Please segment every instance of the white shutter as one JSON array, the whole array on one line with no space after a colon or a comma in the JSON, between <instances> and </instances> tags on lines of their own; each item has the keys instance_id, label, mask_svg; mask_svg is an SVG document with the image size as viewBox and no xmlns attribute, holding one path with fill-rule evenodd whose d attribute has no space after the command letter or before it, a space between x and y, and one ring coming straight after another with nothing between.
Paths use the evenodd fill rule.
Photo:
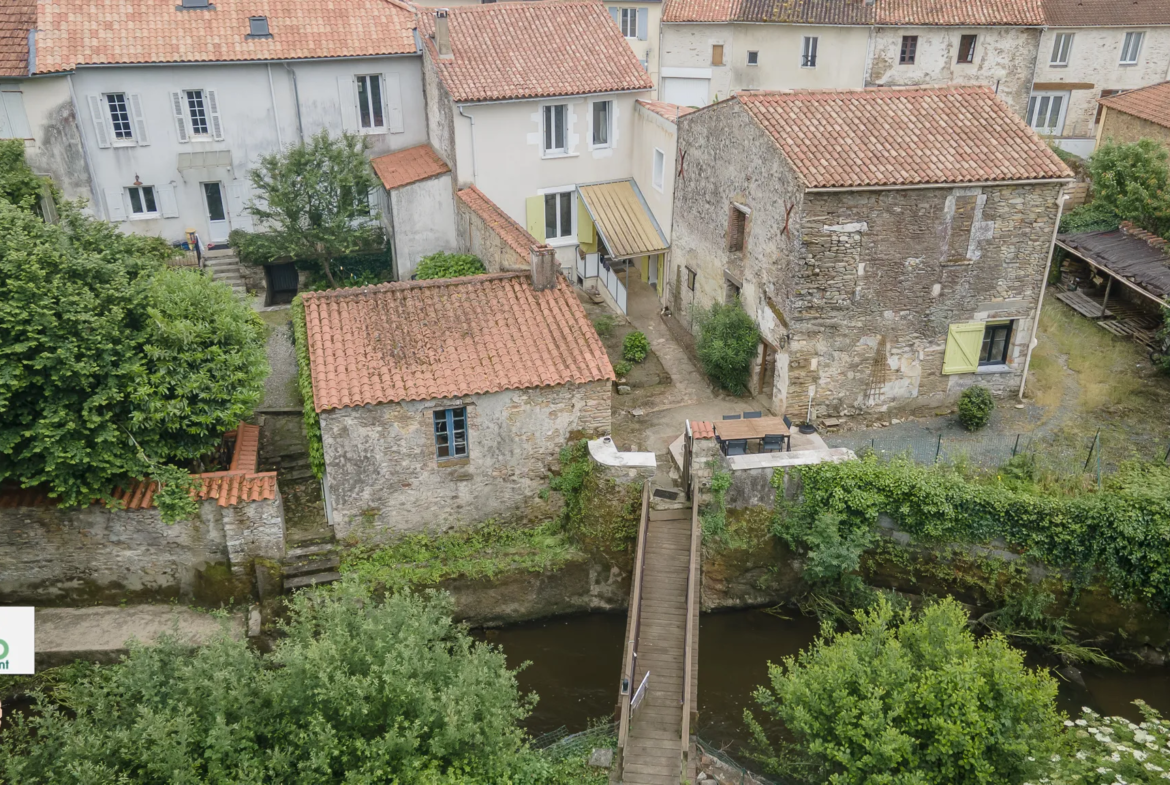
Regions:
<instances>
[{"instance_id":1,"label":"white shutter","mask_svg":"<svg viewBox=\"0 0 1170 785\"><path fill-rule=\"evenodd\" d=\"M172 103L172 107L177 127L178 139L179 143L185 143L189 141L188 127L184 111L184 98L181 92L176 91L171 93Z\"/></svg>"},{"instance_id":2,"label":"white shutter","mask_svg":"<svg viewBox=\"0 0 1170 785\"><path fill-rule=\"evenodd\" d=\"M135 137L138 145L142 146L146 146L150 144L145 121L142 105L141 94L130 94L129 98L131 111L133 117Z\"/></svg>"},{"instance_id":3,"label":"white shutter","mask_svg":"<svg viewBox=\"0 0 1170 785\"><path fill-rule=\"evenodd\" d=\"M0 139L14 138L14 134L12 130L12 126L7 116L7 112L2 102L0 102Z\"/></svg>"},{"instance_id":4,"label":"white shutter","mask_svg":"<svg viewBox=\"0 0 1170 785\"><path fill-rule=\"evenodd\" d=\"M648 39L648 8L637 8L637 39L644 41Z\"/></svg>"},{"instance_id":5,"label":"white shutter","mask_svg":"<svg viewBox=\"0 0 1170 785\"><path fill-rule=\"evenodd\" d=\"M22 92L18 90L0 91L0 103L1 107L0 114L6 114L12 138L21 138L26 139L32 137L31 130L24 110Z\"/></svg>"},{"instance_id":6,"label":"white shutter","mask_svg":"<svg viewBox=\"0 0 1170 785\"><path fill-rule=\"evenodd\" d=\"M250 183L245 180L233 180L228 183L228 195L232 226L247 231L253 231L252 214L247 210L250 194Z\"/></svg>"},{"instance_id":7,"label":"white shutter","mask_svg":"<svg viewBox=\"0 0 1170 785\"><path fill-rule=\"evenodd\" d=\"M215 90L207 90L205 93L207 100L207 107L212 136L214 140L219 141L224 140L223 128L218 105L217 95Z\"/></svg>"},{"instance_id":8,"label":"white shutter","mask_svg":"<svg viewBox=\"0 0 1170 785\"><path fill-rule=\"evenodd\" d=\"M385 103L385 119L387 130L391 133L404 133L404 125L400 76L396 73L388 73L383 75L384 86L383 95Z\"/></svg>"},{"instance_id":9,"label":"white shutter","mask_svg":"<svg viewBox=\"0 0 1170 785\"><path fill-rule=\"evenodd\" d=\"M107 209L108 217L111 222L121 222L126 220L126 213L122 188L108 188L104 190Z\"/></svg>"},{"instance_id":10,"label":"white shutter","mask_svg":"<svg viewBox=\"0 0 1170 785\"><path fill-rule=\"evenodd\" d=\"M109 128L106 121L106 116L104 103L101 95L89 95L88 99L92 120L95 132L96 142L99 148L107 148L111 146Z\"/></svg>"},{"instance_id":11,"label":"white shutter","mask_svg":"<svg viewBox=\"0 0 1170 785\"><path fill-rule=\"evenodd\" d=\"M159 207L163 218L174 218L179 217L175 188L168 184L155 186L155 190L159 203Z\"/></svg>"},{"instance_id":12,"label":"white shutter","mask_svg":"<svg viewBox=\"0 0 1170 785\"><path fill-rule=\"evenodd\" d=\"M356 84L353 76L337 76L339 102L341 111L342 127L344 131L352 132L358 130L356 98Z\"/></svg>"},{"instance_id":13,"label":"white shutter","mask_svg":"<svg viewBox=\"0 0 1170 785\"><path fill-rule=\"evenodd\" d=\"M369 190L368 195L368 203L371 217L379 217L381 210L381 206L380 194L382 190L381 188L374 188Z\"/></svg>"},{"instance_id":14,"label":"white shutter","mask_svg":"<svg viewBox=\"0 0 1170 785\"><path fill-rule=\"evenodd\" d=\"M609 7L609 12L614 21L618 24L619 28L621 24L620 19L620 9L613 7Z\"/></svg>"}]
</instances>

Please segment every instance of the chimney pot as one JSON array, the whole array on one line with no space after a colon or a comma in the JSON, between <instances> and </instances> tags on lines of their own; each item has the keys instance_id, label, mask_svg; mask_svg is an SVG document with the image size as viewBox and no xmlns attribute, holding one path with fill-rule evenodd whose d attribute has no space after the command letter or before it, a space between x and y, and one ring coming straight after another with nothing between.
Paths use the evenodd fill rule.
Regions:
<instances>
[{"instance_id":1,"label":"chimney pot","mask_svg":"<svg viewBox=\"0 0 1170 785\"><path fill-rule=\"evenodd\" d=\"M534 290L539 291L556 288L559 268L555 249L547 245L538 245L532 247L530 251L531 269L531 277Z\"/></svg>"},{"instance_id":2,"label":"chimney pot","mask_svg":"<svg viewBox=\"0 0 1170 785\"><path fill-rule=\"evenodd\" d=\"M436 10L434 14L435 20L435 41L438 54L441 59L453 59L453 52L451 44L449 24L449 11L445 8L441 8Z\"/></svg>"}]
</instances>

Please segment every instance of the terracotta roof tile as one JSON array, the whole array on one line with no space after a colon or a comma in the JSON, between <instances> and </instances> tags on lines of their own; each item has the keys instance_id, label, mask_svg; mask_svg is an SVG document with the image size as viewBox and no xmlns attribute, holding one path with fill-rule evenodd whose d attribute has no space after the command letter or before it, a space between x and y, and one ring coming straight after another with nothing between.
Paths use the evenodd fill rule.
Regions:
<instances>
[{"instance_id":1,"label":"terracotta roof tile","mask_svg":"<svg viewBox=\"0 0 1170 785\"><path fill-rule=\"evenodd\" d=\"M28 34L36 25L36 16L37 4L36 0L3 0L0 4L0 76L27 76L29 72Z\"/></svg>"},{"instance_id":2,"label":"terracotta roof tile","mask_svg":"<svg viewBox=\"0 0 1170 785\"><path fill-rule=\"evenodd\" d=\"M451 172L450 168L427 143L418 146L392 153L372 159L373 168L387 190L393 189Z\"/></svg>"},{"instance_id":3,"label":"terracotta roof tile","mask_svg":"<svg viewBox=\"0 0 1170 785\"><path fill-rule=\"evenodd\" d=\"M1098 26L1107 27L1162 25L1170 24L1170 4L1162 0L1128 0L1121 2L1114 0L1042 0L1047 24L1056 27Z\"/></svg>"},{"instance_id":4,"label":"terracotta roof tile","mask_svg":"<svg viewBox=\"0 0 1170 785\"><path fill-rule=\"evenodd\" d=\"M739 93L734 97L772 137L809 188L965 183L1073 177L1071 172L1037 135L984 85L884 88Z\"/></svg>"},{"instance_id":5,"label":"terracotta roof tile","mask_svg":"<svg viewBox=\"0 0 1170 785\"><path fill-rule=\"evenodd\" d=\"M525 260L529 259L532 247L541 244L526 229L505 213L474 185L458 192L457 196L475 212L485 223L491 229Z\"/></svg>"},{"instance_id":6,"label":"terracotta roof tile","mask_svg":"<svg viewBox=\"0 0 1170 785\"><path fill-rule=\"evenodd\" d=\"M714 439L715 434L713 423L706 421L690 421L691 432L694 439Z\"/></svg>"},{"instance_id":7,"label":"terracotta roof tile","mask_svg":"<svg viewBox=\"0 0 1170 785\"><path fill-rule=\"evenodd\" d=\"M614 23L605 6L592 0L547 0L543 2L512 2L450 8L448 17L453 58L439 59L434 42L434 8L419 13L419 30L438 73L454 101L467 102L652 89L652 81Z\"/></svg>"},{"instance_id":8,"label":"terracotta roof tile","mask_svg":"<svg viewBox=\"0 0 1170 785\"><path fill-rule=\"evenodd\" d=\"M1099 103L1112 109L1170 128L1170 81L1157 84L1098 99Z\"/></svg>"},{"instance_id":9,"label":"terracotta roof tile","mask_svg":"<svg viewBox=\"0 0 1170 785\"><path fill-rule=\"evenodd\" d=\"M637 104L650 111L672 122L676 122L677 118L695 111L693 108L659 101L638 100Z\"/></svg>"},{"instance_id":10,"label":"terracotta roof tile","mask_svg":"<svg viewBox=\"0 0 1170 785\"><path fill-rule=\"evenodd\" d=\"M1040 26L1045 23L1040 0L877 0L870 5L864 0L666 0L663 22L739 22L840 25L890 25L967 26L971 25Z\"/></svg>"},{"instance_id":11,"label":"terracotta roof tile","mask_svg":"<svg viewBox=\"0 0 1170 785\"><path fill-rule=\"evenodd\" d=\"M316 411L407 400L422 400L615 379L604 348L571 286L561 277L556 288L535 292L528 273L503 273L442 280L390 283L369 287L307 293L303 295Z\"/></svg>"},{"instance_id":12,"label":"terracotta roof tile","mask_svg":"<svg viewBox=\"0 0 1170 785\"><path fill-rule=\"evenodd\" d=\"M38 73L72 70L76 65L101 64L240 61L363 56L411 53L417 51L414 40L415 14L410 7L396 0L213 0L214 10L176 10L176 0L39 0L37 7L36 68ZM267 16L271 39L247 39L251 16Z\"/></svg>"}]
</instances>

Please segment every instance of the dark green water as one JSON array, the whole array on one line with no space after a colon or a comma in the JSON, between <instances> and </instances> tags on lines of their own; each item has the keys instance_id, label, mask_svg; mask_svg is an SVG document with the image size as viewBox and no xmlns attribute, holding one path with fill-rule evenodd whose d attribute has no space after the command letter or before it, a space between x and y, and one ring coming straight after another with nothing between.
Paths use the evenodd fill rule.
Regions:
<instances>
[{"instance_id":1,"label":"dark green water","mask_svg":"<svg viewBox=\"0 0 1170 785\"><path fill-rule=\"evenodd\" d=\"M528 660L532 663L518 676L522 690L539 694L540 700L528 723L529 731L537 735L565 726L570 732L584 729L590 720L611 715L616 704L626 619L624 614L588 614L520 625L478 633L482 637L501 646L512 668ZM751 692L766 679L768 660L777 661L806 647L818 633L818 622L793 613L793 618L781 619L759 610L704 614L700 618L699 713L697 731L704 739L721 744L743 740L743 710L752 706ZM1121 671L1083 669L1085 689L1061 679L1060 708L1074 714L1084 705L1098 711L1140 719L1131 702L1139 697L1166 715L1170 715L1170 667Z\"/></svg>"}]
</instances>

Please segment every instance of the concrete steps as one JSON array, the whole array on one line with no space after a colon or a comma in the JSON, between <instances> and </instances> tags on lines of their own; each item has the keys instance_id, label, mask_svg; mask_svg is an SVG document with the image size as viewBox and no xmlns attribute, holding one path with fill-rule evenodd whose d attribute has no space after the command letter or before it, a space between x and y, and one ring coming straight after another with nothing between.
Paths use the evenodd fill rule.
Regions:
<instances>
[{"instance_id":1,"label":"concrete steps","mask_svg":"<svg viewBox=\"0 0 1170 785\"><path fill-rule=\"evenodd\" d=\"M322 536L297 542L293 547L287 549L285 557L282 561L283 579L283 588L286 593L302 588L334 582L342 578L339 571L340 559L336 551L336 543L332 536Z\"/></svg>"},{"instance_id":2,"label":"concrete steps","mask_svg":"<svg viewBox=\"0 0 1170 785\"><path fill-rule=\"evenodd\" d=\"M242 296L247 295L239 260L234 251L229 249L207 251L204 255L204 267L211 275L213 280L226 283L238 294Z\"/></svg>"}]
</instances>

